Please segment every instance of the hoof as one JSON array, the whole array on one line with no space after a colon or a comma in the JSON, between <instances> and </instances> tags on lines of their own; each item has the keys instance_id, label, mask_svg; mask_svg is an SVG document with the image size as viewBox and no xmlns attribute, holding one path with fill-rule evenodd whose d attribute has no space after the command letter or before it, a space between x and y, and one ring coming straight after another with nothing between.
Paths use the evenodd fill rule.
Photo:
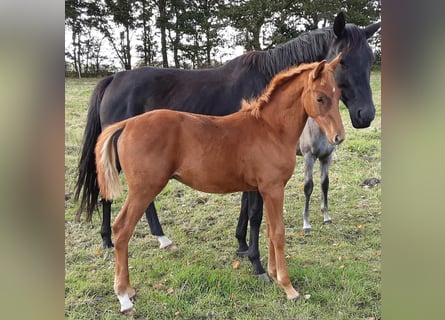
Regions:
<instances>
[{"instance_id":1,"label":"hoof","mask_svg":"<svg viewBox=\"0 0 445 320\"><path fill-rule=\"evenodd\" d=\"M178 249L177 245L173 243L170 244L162 248L163 249L169 251L173 251L177 249Z\"/></svg>"},{"instance_id":2,"label":"hoof","mask_svg":"<svg viewBox=\"0 0 445 320\"><path fill-rule=\"evenodd\" d=\"M132 316L134 312L134 308L132 306L130 309L124 310L122 311L121 309L121 313L126 316Z\"/></svg>"},{"instance_id":3,"label":"hoof","mask_svg":"<svg viewBox=\"0 0 445 320\"><path fill-rule=\"evenodd\" d=\"M105 240L104 238L103 243L103 249L107 249L115 247L114 246L111 240L112 239Z\"/></svg>"},{"instance_id":4,"label":"hoof","mask_svg":"<svg viewBox=\"0 0 445 320\"><path fill-rule=\"evenodd\" d=\"M328 220L323 222L324 225L328 224L332 224L332 220Z\"/></svg>"},{"instance_id":5,"label":"hoof","mask_svg":"<svg viewBox=\"0 0 445 320\"><path fill-rule=\"evenodd\" d=\"M301 296L300 295L299 293L298 295L297 295L293 297L288 297L288 300L292 302L295 302L299 300Z\"/></svg>"},{"instance_id":6,"label":"hoof","mask_svg":"<svg viewBox=\"0 0 445 320\"><path fill-rule=\"evenodd\" d=\"M118 299L120 303L121 309L120 308L121 313L127 314L128 316L128 313L132 313L133 311L133 304L131 301L128 293L125 293L121 295L117 295ZM134 296L134 293L132 293L132 296Z\"/></svg>"},{"instance_id":7,"label":"hoof","mask_svg":"<svg viewBox=\"0 0 445 320\"><path fill-rule=\"evenodd\" d=\"M310 228L303 228L304 233L306 234L310 234L312 229Z\"/></svg>"},{"instance_id":8,"label":"hoof","mask_svg":"<svg viewBox=\"0 0 445 320\"><path fill-rule=\"evenodd\" d=\"M266 274L268 273L264 273L256 275L256 276L262 280L267 283L271 282L271 281L268 275Z\"/></svg>"}]
</instances>

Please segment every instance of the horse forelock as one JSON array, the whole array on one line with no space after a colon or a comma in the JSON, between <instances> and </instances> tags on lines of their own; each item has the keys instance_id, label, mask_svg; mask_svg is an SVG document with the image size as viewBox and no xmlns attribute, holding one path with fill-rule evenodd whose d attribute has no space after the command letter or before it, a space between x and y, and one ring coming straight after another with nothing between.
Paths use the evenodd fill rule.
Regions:
<instances>
[{"instance_id":1,"label":"horse forelock","mask_svg":"<svg viewBox=\"0 0 445 320\"><path fill-rule=\"evenodd\" d=\"M301 64L298 66L289 68L286 70L282 71L275 76L259 97L255 99L247 100L243 99L241 105L241 111L249 112L257 119L261 117L261 111L270 100L270 98L276 90L292 79L301 74L305 71L314 69L318 63L307 63L305 64Z\"/></svg>"},{"instance_id":2,"label":"horse forelock","mask_svg":"<svg viewBox=\"0 0 445 320\"><path fill-rule=\"evenodd\" d=\"M367 44L367 40L364 31L354 24L346 24L344 33L338 41L342 48L344 50L348 51L359 47Z\"/></svg>"}]
</instances>

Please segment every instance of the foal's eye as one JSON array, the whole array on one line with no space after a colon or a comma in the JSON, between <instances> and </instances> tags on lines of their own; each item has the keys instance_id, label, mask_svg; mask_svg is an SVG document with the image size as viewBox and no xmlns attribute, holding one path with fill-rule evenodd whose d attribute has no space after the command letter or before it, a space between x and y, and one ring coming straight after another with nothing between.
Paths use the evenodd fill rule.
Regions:
<instances>
[{"instance_id":1,"label":"foal's eye","mask_svg":"<svg viewBox=\"0 0 445 320\"><path fill-rule=\"evenodd\" d=\"M323 97L317 97L317 102L322 103L324 102Z\"/></svg>"}]
</instances>

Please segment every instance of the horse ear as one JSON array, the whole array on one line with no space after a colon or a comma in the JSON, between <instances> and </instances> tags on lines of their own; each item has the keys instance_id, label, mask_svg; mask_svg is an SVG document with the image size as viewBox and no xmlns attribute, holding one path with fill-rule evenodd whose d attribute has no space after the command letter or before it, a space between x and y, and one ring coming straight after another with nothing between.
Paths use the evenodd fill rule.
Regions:
<instances>
[{"instance_id":1,"label":"horse ear","mask_svg":"<svg viewBox=\"0 0 445 320\"><path fill-rule=\"evenodd\" d=\"M311 76L312 74L312 80L316 80L321 74L324 68L327 61L325 60L324 60L320 62L319 63L316 68L312 71Z\"/></svg>"},{"instance_id":2,"label":"horse ear","mask_svg":"<svg viewBox=\"0 0 445 320\"><path fill-rule=\"evenodd\" d=\"M368 39L375 34L374 33L378 31L381 27L381 22L377 22L377 23L372 24L364 28L364 31L367 39Z\"/></svg>"},{"instance_id":3,"label":"horse ear","mask_svg":"<svg viewBox=\"0 0 445 320\"><path fill-rule=\"evenodd\" d=\"M332 60L329 64L330 67L334 72L338 64L341 61L342 55L341 51L337 56L337 57Z\"/></svg>"},{"instance_id":4,"label":"horse ear","mask_svg":"<svg viewBox=\"0 0 445 320\"><path fill-rule=\"evenodd\" d=\"M344 13L342 10L335 18L334 23L334 28L333 26L334 34L338 37L339 37L344 33L345 29L345 25L346 23Z\"/></svg>"}]
</instances>

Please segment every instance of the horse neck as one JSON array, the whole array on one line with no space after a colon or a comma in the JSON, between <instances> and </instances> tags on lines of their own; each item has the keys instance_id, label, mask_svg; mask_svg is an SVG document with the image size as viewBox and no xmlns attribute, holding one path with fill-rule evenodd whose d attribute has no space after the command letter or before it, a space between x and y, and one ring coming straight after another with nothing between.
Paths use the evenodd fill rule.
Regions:
<instances>
[{"instance_id":1,"label":"horse neck","mask_svg":"<svg viewBox=\"0 0 445 320\"><path fill-rule=\"evenodd\" d=\"M261 117L263 121L267 123L271 130L275 130L279 136L281 141L295 146L302 132L308 116L304 107L302 95L307 84L307 80L302 87L300 82L297 88L295 85L295 79L286 84L281 88L279 93L275 91L271 96L269 102L265 108L261 112Z\"/></svg>"}]
</instances>

